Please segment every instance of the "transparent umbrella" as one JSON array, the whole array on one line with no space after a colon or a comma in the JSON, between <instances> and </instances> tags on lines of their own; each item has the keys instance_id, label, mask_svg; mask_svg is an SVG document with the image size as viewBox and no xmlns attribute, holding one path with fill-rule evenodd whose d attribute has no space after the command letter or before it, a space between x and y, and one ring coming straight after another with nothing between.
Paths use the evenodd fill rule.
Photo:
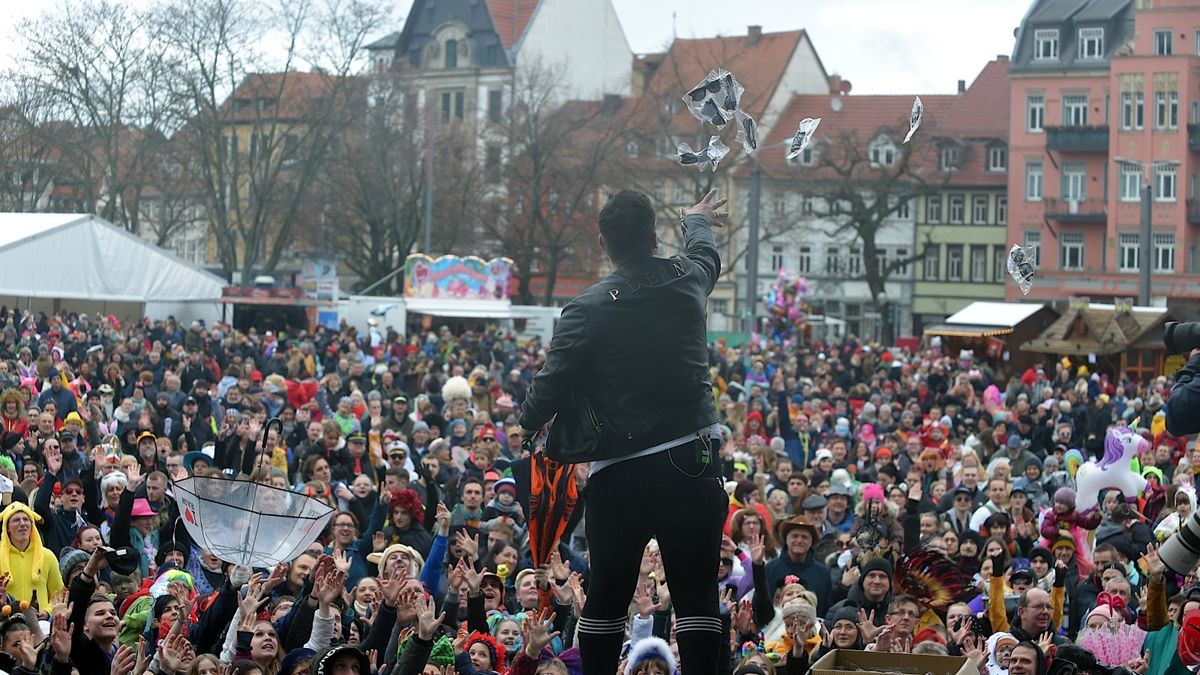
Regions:
<instances>
[{"instance_id":1,"label":"transparent umbrella","mask_svg":"<svg viewBox=\"0 0 1200 675\"><path fill-rule=\"evenodd\" d=\"M313 498L268 485L237 479L195 476L173 483L174 491L182 518L195 543L221 560L239 565L264 568L293 560L321 534L334 512L328 505ZM278 420L271 420L264 429L263 446L266 445L267 429Z\"/></svg>"},{"instance_id":2,"label":"transparent umbrella","mask_svg":"<svg viewBox=\"0 0 1200 675\"><path fill-rule=\"evenodd\" d=\"M208 477L193 477L174 483L174 490L185 525L196 544L223 561L258 568L271 567L281 562L290 562L308 547L325 528L334 510L319 501L297 493L250 481Z\"/></svg>"}]
</instances>

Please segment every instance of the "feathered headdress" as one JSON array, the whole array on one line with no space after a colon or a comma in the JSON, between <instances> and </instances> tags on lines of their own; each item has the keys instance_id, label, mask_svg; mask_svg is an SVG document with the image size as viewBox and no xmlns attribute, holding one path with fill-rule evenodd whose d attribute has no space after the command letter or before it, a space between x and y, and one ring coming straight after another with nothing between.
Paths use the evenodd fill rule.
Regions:
<instances>
[{"instance_id":1,"label":"feathered headdress","mask_svg":"<svg viewBox=\"0 0 1200 675\"><path fill-rule=\"evenodd\" d=\"M948 608L951 604L968 601L980 592L972 584L969 576L944 554L933 549L923 548L903 557L896 569L894 586L898 594L906 594L915 598L926 607L941 610Z\"/></svg>"}]
</instances>

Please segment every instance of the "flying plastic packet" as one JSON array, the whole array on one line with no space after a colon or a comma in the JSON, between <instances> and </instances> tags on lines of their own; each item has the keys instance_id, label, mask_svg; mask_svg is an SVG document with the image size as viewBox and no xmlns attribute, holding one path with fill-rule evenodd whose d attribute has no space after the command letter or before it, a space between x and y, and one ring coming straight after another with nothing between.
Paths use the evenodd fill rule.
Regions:
<instances>
[{"instance_id":1,"label":"flying plastic packet","mask_svg":"<svg viewBox=\"0 0 1200 675\"><path fill-rule=\"evenodd\" d=\"M735 112L735 118L737 122L738 133L736 139L743 147L749 155L756 156L758 151L758 147L757 126L755 120L749 115L740 110Z\"/></svg>"},{"instance_id":2,"label":"flying plastic packet","mask_svg":"<svg viewBox=\"0 0 1200 675\"><path fill-rule=\"evenodd\" d=\"M1023 294L1027 295L1032 287L1035 273L1034 262L1036 258L1036 252L1033 247L1024 247L1014 244L1010 250L1007 265L1008 271L1021 290Z\"/></svg>"},{"instance_id":3,"label":"flying plastic packet","mask_svg":"<svg viewBox=\"0 0 1200 675\"><path fill-rule=\"evenodd\" d=\"M809 143L822 118L804 118L799 124L796 132L791 142L787 156L789 160L797 157Z\"/></svg>"},{"instance_id":4,"label":"flying plastic packet","mask_svg":"<svg viewBox=\"0 0 1200 675\"><path fill-rule=\"evenodd\" d=\"M910 129L902 143L908 143L911 138L920 126L923 114L923 105L918 95L914 101L910 118Z\"/></svg>"},{"instance_id":5,"label":"flying plastic packet","mask_svg":"<svg viewBox=\"0 0 1200 675\"><path fill-rule=\"evenodd\" d=\"M722 69L712 69L706 78L687 93L682 99L694 116L703 122L708 122L718 127L722 127L733 118L739 107L744 88L729 72Z\"/></svg>"},{"instance_id":6,"label":"flying plastic packet","mask_svg":"<svg viewBox=\"0 0 1200 675\"><path fill-rule=\"evenodd\" d=\"M727 155L729 148L721 142L718 136L712 136L707 147L699 151L693 151L687 143L681 143L678 147L678 162L684 166L696 166L702 172L709 167L714 173L720 161Z\"/></svg>"}]
</instances>

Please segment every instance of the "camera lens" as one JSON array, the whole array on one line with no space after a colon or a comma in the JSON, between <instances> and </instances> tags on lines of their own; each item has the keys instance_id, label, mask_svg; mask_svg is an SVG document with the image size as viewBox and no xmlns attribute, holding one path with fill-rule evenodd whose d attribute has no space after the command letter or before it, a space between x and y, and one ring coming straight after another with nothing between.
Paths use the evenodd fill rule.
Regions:
<instances>
[{"instance_id":1,"label":"camera lens","mask_svg":"<svg viewBox=\"0 0 1200 675\"><path fill-rule=\"evenodd\" d=\"M1163 341L1169 353L1185 353L1200 347L1200 322L1165 322Z\"/></svg>"},{"instance_id":2,"label":"camera lens","mask_svg":"<svg viewBox=\"0 0 1200 675\"><path fill-rule=\"evenodd\" d=\"M1200 556L1200 511L1185 521L1179 531L1165 542L1159 550L1159 556L1169 570L1181 575L1187 574L1195 565Z\"/></svg>"}]
</instances>

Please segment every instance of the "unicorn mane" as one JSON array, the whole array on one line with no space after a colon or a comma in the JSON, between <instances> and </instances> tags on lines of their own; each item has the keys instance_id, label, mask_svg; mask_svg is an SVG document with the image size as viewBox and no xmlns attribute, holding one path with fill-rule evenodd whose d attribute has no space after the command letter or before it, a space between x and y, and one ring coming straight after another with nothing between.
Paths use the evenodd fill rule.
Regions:
<instances>
[{"instance_id":1,"label":"unicorn mane","mask_svg":"<svg viewBox=\"0 0 1200 675\"><path fill-rule=\"evenodd\" d=\"M1104 443L1104 455L1099 464L1100 468L1105 468L1121 460L1124 454L1125 448L1125 440L1133 433L1127 428L1115 428L1107 436Z\"/></svg>"}]
</instances>

